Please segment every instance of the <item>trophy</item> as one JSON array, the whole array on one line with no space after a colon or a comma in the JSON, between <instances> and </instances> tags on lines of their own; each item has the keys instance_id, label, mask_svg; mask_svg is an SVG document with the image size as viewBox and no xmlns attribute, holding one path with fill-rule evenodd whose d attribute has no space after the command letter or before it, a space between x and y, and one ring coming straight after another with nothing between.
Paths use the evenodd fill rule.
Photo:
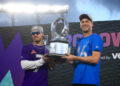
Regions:
<instances>
[{"instance_id":1,"label":"trophy","mask_svg":"<svg viewBox=\"0 0 120 86\"><path fill-rule=\"evenodd\" d=\"M69 25L65 19L66 18L60 17L56 19L51 25L51 37L49 50L49 54L47 55L49 58L53 58L57 61L59 62L63 62L66 60L60 57L65 56L65 53L70 53L70 48L69 43L67 37L69 30ZM56 31L56 27L59 21L62 21L64 24L64 26L60 34L59 35Z\"/></svg>"}]
</instances>

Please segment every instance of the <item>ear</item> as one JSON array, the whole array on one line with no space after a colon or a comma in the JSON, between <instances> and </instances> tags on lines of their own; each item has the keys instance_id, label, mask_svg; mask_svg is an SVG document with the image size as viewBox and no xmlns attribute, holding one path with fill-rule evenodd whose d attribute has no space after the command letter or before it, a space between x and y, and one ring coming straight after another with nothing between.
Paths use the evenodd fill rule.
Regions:
<instances>
[{"instance_id":1,"label":"ear","mask_svg":"<svg viewBox=\"0 0 120 86\"><path fill-rule=\"evenodd\" d=\"M43 38L44 34L44 33L41 34Z\"/></svg>"}]
</instances>

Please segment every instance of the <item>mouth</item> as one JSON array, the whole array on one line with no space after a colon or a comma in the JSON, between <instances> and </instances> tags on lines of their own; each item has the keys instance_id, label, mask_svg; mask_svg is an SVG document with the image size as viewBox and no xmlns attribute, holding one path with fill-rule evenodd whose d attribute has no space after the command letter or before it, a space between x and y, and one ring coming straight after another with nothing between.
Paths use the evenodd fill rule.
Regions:
<instances>
[{"instance_id":1,"label":"mouth","mask_svg":"<svg viewBox=\"0 0 120 86\"><path fill-rule=\"evenodd\" d=\"M33 38L37 38L39 37L35 37Z\"/></svg>"},{"instance_id":2,"label":"mouth","mask_svg":"<svg viewBox=\"0 0 120 86\"><path fill-rule=\"evenodd\" d=\"M39 38L38 37L34 37L34 40L39 40Z\"/></svg>"},{"instance_id":3,"label":"mouth","mask_svg":"<svg viewBox=\"0 0 120 86\"><path fill-rule=\"evenodd\" d=\"M83 28L88 28L88 26L86 25L84 25Z\"/></svg>"}]
</instances>

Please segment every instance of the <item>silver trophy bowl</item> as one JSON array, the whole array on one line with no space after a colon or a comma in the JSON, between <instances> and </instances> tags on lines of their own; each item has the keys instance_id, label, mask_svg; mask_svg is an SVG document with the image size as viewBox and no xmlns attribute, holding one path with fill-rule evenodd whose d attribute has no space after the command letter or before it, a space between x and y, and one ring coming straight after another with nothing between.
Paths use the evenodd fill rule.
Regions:
<instances>
[{"instance_id":1,"label":"silver trophy bowl","mask_svg":"<svg viewBox=\"0 0 120 86\"><path fill-rule=\"evenodd\" d=\"M66 21L65 18L60 17L56 19L51 25L51 37L49 51L49 55L48 53L47 57L52 58L53 58L57 61L59 62L63 62L66 60L61 58L62 56L66 56L65 53L70 53L70 49L69 44L67 37L69 29L69 25ZM64 23L64 26L60 34L59 35L56 31L56 26L60 20L61 21Z\"/></svg>"}]
</instances>

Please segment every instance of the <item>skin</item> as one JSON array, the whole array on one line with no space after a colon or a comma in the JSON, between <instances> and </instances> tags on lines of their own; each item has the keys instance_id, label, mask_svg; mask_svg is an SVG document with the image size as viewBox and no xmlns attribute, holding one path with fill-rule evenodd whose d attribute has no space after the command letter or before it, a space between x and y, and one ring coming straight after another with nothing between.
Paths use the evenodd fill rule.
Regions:
<instances>
[{"instance_id":1,"label":"skin","mask_svg":"<svg viewBox=\"0 0 120 86\"><path fill-rule=\"evenodd\" d=\"M75 61L79 61L87 63L97 64L100 58L101 54L99 51L93 51L91 56L83 57L85 58L77 56L70 54L66 53L66 56L65 56L61 58L67 59L67 62L71 63L72 65L73 61L77 60ZM90 36L92 33L93 22L92 22L89 20L85 18L83 18L80 22L80 27L82 30L83 36L86 37Z\"/></svg>"}]
</instances>

